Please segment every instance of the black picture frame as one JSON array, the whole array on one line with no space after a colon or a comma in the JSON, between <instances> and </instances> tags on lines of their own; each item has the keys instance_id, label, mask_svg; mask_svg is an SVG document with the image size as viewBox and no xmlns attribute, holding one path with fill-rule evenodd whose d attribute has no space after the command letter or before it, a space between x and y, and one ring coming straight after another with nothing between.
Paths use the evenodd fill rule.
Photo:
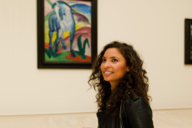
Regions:
<instances>
[{"instance_id":1,"label":"black picture frame","mask_svg":"<svg viewBox=\"0 0 192 128\"><path fill-rule=\"evenodd\" d=\"M192 19L185 19L185 48L184 52L185 50L184 56L185 60L185 64L192 64Z\"/></svg>"},{"instance_id":2,"label":"black picture frame","mask_svg":"<svg viewBox=\"0 0 192 128\"><path fill-rule=\"evenodd\" d=\"M44 3L45 0L37 0L37 59L37 68L42 69L42 68L55 69L91 69L94 61L96 59L97 53L97 0L73 0L76 1L90 1L91 3L91 37L90 35L91 41L91 46L90 44L91 50L91 62L46 62L45 59L45 55L44 36ZM60 1L64 1L66 0L62 0Z\"/></svg>"}]
</instances>

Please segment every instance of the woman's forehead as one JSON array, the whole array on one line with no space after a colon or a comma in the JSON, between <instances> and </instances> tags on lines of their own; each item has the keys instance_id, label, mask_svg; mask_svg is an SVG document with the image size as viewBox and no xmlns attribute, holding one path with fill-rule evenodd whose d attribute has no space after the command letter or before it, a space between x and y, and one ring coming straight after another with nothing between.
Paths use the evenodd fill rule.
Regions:
<instances>
[{"instance_id":1,"label":"woman's forehead","mask_svg":"<svg viewBox=\"0 0 192 128\"><path fill-rule=\"evenodd\" d=\"M114 57L118 57L119 58L124 56L120 53L120 52L118 48L108 48L105 52L103 56L104 57L111 57L109 58Z\"/></svg>"}]
</instances>

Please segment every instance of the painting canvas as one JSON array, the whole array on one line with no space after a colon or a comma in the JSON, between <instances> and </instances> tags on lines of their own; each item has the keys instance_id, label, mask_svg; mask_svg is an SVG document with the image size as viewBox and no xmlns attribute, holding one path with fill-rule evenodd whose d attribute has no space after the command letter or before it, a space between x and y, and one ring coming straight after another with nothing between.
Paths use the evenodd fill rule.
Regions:
<instances>
[{"instance_id":1,"label":"painting canvas","mask_svg":"<svg viewBox=\"0 0 192 128\"><path fill-rule=\"evenodd\" d=\"M38 16L39 14L38 23L40 27L41 23L43 26L43 34L39 27L39 34L38 33L39 38L42 38L38 40L39 51L38 52L38 67L41 68L91 68L95 55L96 57L97 45L96 39L97 37L96 24L97 24L95 20L97 16L96 13L96 2L87 0L85 1L75 0L77 1L68 0L70 1L64 0L43 0L43 3L38 2ZM43 13L40 13L42 9L40 6L43 7ZM42 19L42 14L44 15ZM43 41L42 39L43 36Z\"/></svg>"},{"instance_id":2,"label":"painting canvas","mask_svg":"<svg viewBox=\"0 0 192 128\"><path fill-rule=\"evenodd\" d=\"M185 64L192 64L192 19L185 19Z\"/></svg>"}]
</instances>

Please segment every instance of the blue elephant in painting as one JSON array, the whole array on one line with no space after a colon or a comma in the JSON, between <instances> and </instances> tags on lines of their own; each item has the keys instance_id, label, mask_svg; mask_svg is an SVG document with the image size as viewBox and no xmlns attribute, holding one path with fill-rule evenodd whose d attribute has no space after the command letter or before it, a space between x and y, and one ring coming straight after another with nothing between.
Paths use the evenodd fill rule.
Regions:
<instances>
[{"instance_id":1,"label":"blue elephant in painting","mask_svg":"<svg viewBox=\"0 0 192 128\"><path fill-rule=\"evenodd\" d=\"M73 16L72 9L68 4L62 1L58 1L53 4L49 1L51 0L47 0L48 2L52 7L55 13L49 17L49 51L53 53L53 57L56 57L58 50L58 45L61 39L62 43L63 50L64 49L66 49L65 40L64 42L63 32L68 31L70 32L70 49L71 55L74 59L76 57L75 53L73 49L73 43L75 31L75 21ZM57 32L56 44L54 54L53 51L52 40L53 32L57 31L55 32Z\"/></svg>"}]
</instances>

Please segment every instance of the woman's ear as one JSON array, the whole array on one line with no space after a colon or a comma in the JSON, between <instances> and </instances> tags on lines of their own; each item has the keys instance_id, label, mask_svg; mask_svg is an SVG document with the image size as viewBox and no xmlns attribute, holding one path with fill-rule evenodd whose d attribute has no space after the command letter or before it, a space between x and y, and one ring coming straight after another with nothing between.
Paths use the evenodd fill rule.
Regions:
<instances>
[{"instance_id":1,"label":"woman's ear","mask_svg":"<svg viewBox=\"0 0 192 128\"><path fill-rule=\"evenodd\" d=\"M126 70L128 73L130 70L130 68L128 66Z\"/></svg>"}]
</instances>

